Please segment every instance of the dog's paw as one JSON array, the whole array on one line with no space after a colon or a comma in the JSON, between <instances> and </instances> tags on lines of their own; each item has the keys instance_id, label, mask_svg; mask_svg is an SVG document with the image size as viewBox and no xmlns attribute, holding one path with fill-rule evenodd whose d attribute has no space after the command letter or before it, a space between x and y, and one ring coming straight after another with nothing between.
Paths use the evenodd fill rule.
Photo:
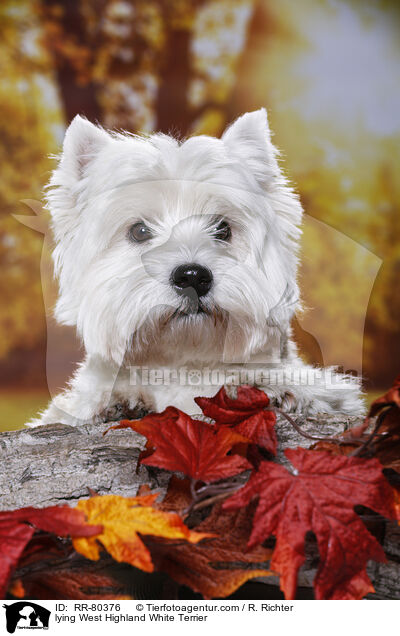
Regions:
<instances>
[{"instance_id":1,"label":"dog's paw","mask_svg":"<svg viewBox=\"0 0 400 636\"><path fill-rule=\"evenodd\" d=\"M103 412L99 414L101 421L106 422L119 421L123 419L139 419L148 414L150 409L146 407L141 400L120 400L107 407Z\"/></svg>"},{"instance_id":2,"label":"dog's paw","mask_svg":"<svg viewBox=\"0 0 400 636\"><path fill-rule=\"evenodd\" d=\"M94 398L85 394L74 391L68 391L55 397L50 403L46 410L37 418L33 419L25 425L28 427L35 427L41 425L60 423L66 425L75 426L103 421L100 414L104 412L108 402L105 400L110 396L103 396L99 395Z\"/></svg>"},{"instance_id":3,"label":"dog's paw","mask_svg":"<svg viewBox=\"0 0 400 636\"><path fill-rule=\"evenodd\" d=\"M117 421L121 419L137 419L146 414L149 410L140 399L136 399L132 396L128 399L123 399L119 396L110 397L109 393L98 391L94 396L76 391L65 392L55 397L44 412L38 417L25 424L29 427L58 423L74 426L112 421Z\"/></svg>"},{"instance_id":4,"label":"dog's paw","mask_svg":"<svg viewBox=\"0 0 400 636\"><path fill-rule=\"evenodd\" d=\"M347 415L361 416L365 415L366 408L360 386L360 382L356 379L338 374L332 384L325 383L310 385L290 387L290 389L284 388L279 392L265 390L271 399L271 404L289 413L294 413L301 414L305 416L314 416L323 413L332 414L339 413Z\"/></svg>"},{"instance_id":5,"label":"dog's paw","mask_svg":"<svg viewBox=\"0 0 400 636\"><path fill-rule=\"evenodd\" d=\"M296 398L294 394L286 390L285 392L277 396L271 398L270 402L272 406L279 408L286 412L290 412L295 413L299 408L299 402Z\"/></svg>"},{"instance_id":6,"label":"dog's paw","mask_svg":"<svg viewBox=\"0 0 400 636\"><path fill-rule=\"evenodd\" d=\"M39 415L39 417L32 419L24 425L31 428L43 425L52 424L63 424L72 426L76 426L84 424L94 420L94 418L89 418L83 419L80 417L71 413L70 409L60 408L53 401L45 411Z\"/></svg>"},{"instance_id":7,"label":"dog's paw","mask_svg":"<svg viewBox=\"0 0 400 636\"><path fill-rule=\"evenodd\" d=\"M330 408L326 403L322 401L303 394L290 391L283 391L281 394L271 398L271 405L276 407L287 413L296 414L301 414L307 416L316 414L320 412L331 412Z\"/></svg>"},{"instance_id":8,"label":"dog's paw","mask_svg":"<svg viewBox=\"0 0 400 636\"><path fill-rule=\"evenodd\" d=\"M361 388L361 382L360 378L355 377L330 370L326 375L326 381L322 382L314 387L312 387L313 393L311 402L311 406L313 414L322 412L334 414L338 413L355 416L364 416L366 413L366 406L363 394Z\"/></svg>"}]
</instances>

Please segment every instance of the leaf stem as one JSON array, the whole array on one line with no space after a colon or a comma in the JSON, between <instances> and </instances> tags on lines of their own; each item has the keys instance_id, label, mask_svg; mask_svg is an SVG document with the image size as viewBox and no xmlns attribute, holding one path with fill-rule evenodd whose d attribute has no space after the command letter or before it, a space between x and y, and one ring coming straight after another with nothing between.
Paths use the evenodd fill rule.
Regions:
<instances>
[{"instance_id":1,"label":"leaf stem","mask_svg":"<svg viewBox=\"0 0 400 636\"><path fill-rule=\"evenodd\" d=\"M314 436L306 432L298 425L296 421L283 410L277 407L270 410L274 410L284 416L286 419L293 427L299 434L308 439L315 441L330 441L338 443L343 443L339 438L334 438L329 436L317 437L319 436Z\"/></svg>"},{"instance_id":2,"label":"leaf stem","mask_svg":"<svg viewBox=\"0 0 400 636\"><path fill-rule=\"evenodd\" d=\"M231 494L237 491L242 485L237 485L235 486L225 492L216 495L207 499L203 499L195 503L194 501L191 507L191 511L198 510L202 509L227 498Z\"/></svg>"},{"instance_id":3,"label":"leaf stem","mask_svg":"<svg viewBox=\"0 0 400 636\"><path fill-rule=\"evenodd\" d=\"M371 443L376 436L377 436L378 432L381 427L384 420L385 419L389 409L381 412L377 418L375 425L372 431L363 444L354 450L349 456L357 456L361 454Z\"/></svg>"},{"instance_id":4,"label":"leaf stem","mask_svg":"<svg viewBox=\"0 0 400 636\"><path fill-rule=\"evenodd\" d=\"M244 484L244 480L232 478L232 479L217 483L206 484L198 489L194 488L199 481L192 479L190 485L190 489L193 501L191 503L184 511L185 516L189 515L194 510L198 510L213 504L215 502L225 498L231 493L236 491Z\"/></svg>"}]
</instances>

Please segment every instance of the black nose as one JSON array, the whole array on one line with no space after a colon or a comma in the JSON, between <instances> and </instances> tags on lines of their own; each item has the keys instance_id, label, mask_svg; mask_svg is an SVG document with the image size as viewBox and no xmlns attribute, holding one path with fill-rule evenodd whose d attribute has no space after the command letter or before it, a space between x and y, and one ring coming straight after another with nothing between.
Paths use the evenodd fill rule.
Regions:
<instances>
[{"instance_id":1,"label":"black nose","mask_svg":"<svg viewBox=\"0 0 400 636\"><path fill-rule=\"evenodd\" d=\"M172 284L178 293L184 294L191 288L193 287L199 297L206 295L211 288L213 279L211 271L205 267L194 263L180 265L172 272L171 279Z\"/></svg>"}]
</instances>

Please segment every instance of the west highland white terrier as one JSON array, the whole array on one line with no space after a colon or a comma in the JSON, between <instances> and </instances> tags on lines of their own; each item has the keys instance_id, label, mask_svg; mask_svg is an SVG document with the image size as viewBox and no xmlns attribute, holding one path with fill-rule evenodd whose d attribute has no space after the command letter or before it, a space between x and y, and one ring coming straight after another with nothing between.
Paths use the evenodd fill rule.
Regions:
<instances>
[{"instance_id":1,"label":"west highland white terrier","mask_svg":"<svg viewBox=\"0 0 400 636\"><path fill-rule=\"evenodd\" d=\"M145 136L108 132L77 115L67 130L60 161L50 181L47 199L55 238L54 263L60 291L55 313L59 323L76 326L87 353L66 391L55 397L42 415L30 425L59 422L73 425L119 418L145 411L160 411L172 404L192 415L199 411L193 399L196 395L213 396L221 385L251 384L261 387L275 403L289 410L313 414L317 412L359 414L364 410L358 379L307 365L300 359L291 338L290 321L299 305L299 292L296 278L302 209L298 198L289 186L278 165L277 152L271 142L266 112L262 109L239 117L219 139L201 135L181 141L162 133Z\"/></svg>"}]
</instances>

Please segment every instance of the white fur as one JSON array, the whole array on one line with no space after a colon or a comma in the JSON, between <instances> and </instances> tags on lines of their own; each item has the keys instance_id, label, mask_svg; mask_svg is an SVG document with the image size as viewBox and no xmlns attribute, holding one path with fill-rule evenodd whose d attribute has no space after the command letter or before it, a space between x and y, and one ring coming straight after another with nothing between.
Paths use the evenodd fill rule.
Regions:
<instances>
[{"instance_id":1,"label":"white fur","mask_svg":"<svg viewBox=\"0 0 400 636\"><path fill-rule=\"evenodd\" d=\"M141 365L162 370L186 367L194 369L237 369L243 373L261 365L282 370L288 378L294 369L308 370L312 379L305 385L282 381L278 385L262 382L264 390L279 403L285 403L287 391L294 395L290 408L309 412L338 410L358 415L363 409L358 380L337 375L328 383L318 370L304 366L290 340L290 321L298 305L299 294L296 277L302 208L298 199L289 186L278 165L276 151L271 142L265 109L240 116L219 139L199 135L181 142L160 133L146 137L107 132L77 115L66 132L62 156L49 184L48 199L56 244L54 259L60 292L55 314L60 323L76 326L87 354L66 392L56 397L45 412L32 425L57 421L72 424L102 418L107 408L120 401L158 411L171 404L195 414L198 410L192 398L197 395L213 395L219 387L205 383L181 386L178 382L154 386L131 384L129 365ZM214 284L202 301L209 314L185 314L189 303L170 285L171 270L182 264L195 262L212 270ZM151 241L134 245L127 236L130 225L142 220L154 231ZM232 228L232 241L224 243L213 236L217 217L224 217Z\"/></svg>"}]
</instances>

